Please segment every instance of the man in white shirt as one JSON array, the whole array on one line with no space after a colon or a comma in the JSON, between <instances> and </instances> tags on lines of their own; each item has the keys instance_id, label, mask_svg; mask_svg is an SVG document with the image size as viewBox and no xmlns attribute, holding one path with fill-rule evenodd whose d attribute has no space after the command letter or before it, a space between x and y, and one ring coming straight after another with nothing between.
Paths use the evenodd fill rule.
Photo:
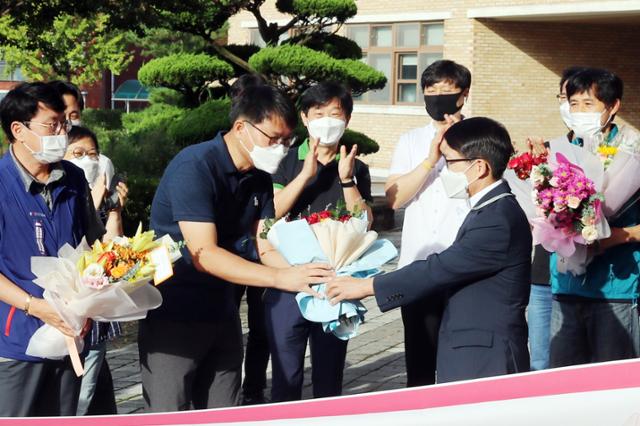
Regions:
<instances>
[{"instance_id":1,"label":"man in white shirt","mask_svg":"<svg viewBox=\"0 0 640 426\"><path fill-rule=\"evenodd\" d=\"M402 135L395 150L385 188L387 198L393 209L405 208L405 213L399 263L399 269L417 260L423 260L433 253L440 253L452 244L461 225L469 210L468 200L456 199L447 197L439 177L444 165L440 150L443 134L452 124L461 120L461 109L469 92L472 75L466 67L449 60L439 60L427 67L421 76L421 85L424 95L426 110L432 120L426 127L414 129ZM405 343L405 357L407 373L407 387L421 386L435 383L436 360L438 333L444 306L441 298L430 297L402 307Z\"/></svg>"}]
</instances>

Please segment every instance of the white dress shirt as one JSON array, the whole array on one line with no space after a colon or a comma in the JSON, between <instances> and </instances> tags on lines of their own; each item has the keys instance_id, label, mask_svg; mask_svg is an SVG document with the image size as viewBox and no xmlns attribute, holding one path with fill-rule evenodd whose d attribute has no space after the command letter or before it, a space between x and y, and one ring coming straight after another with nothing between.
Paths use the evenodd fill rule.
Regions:
<instances>
[{"instance_id":1,"label":"white dress shirt","mask_svg":"<svg viewBox=\"0 0 640 426\"><path fill-rule=\"evenodd\" d=\"M442 158L430 173L424 185L418 192L415 197L406 204L399 262L399 268L411 263L415 260L422 260L434 253L440 253L452 244L463 221L469 211L468 200L454 199L447 197L439 177L439 173L446 164ZM428 157L430 145L437 131L434 125L431 123L425 127L414 129L402 135L395 149L389 173L391 175L403 175L409 173L417 167Z\"/></svg>"},{"instance_id":2,"label":"white dress shirt","mask_svg":"<svg viewBox=\"0 0 640 426\"><path fill-rule=\"evenodd\" d=\"M498 179L497 181L481 190L477 193L471 197L469 198L469 202L470 208L472 208L487 194L492 190L501 184L503 180L502 179Z\"/></svg>"}]
</instances>

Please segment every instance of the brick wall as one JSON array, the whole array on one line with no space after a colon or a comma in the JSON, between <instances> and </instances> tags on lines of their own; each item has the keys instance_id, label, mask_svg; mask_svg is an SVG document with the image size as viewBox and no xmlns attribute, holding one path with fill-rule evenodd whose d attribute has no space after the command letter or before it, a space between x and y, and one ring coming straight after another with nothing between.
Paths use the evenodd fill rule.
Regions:
<instances>
[{"instance_id":1,"label":"brick wall","mask_svg":"<svg viewBox=\"0 0 640 426\"><path fill-rule=\"evenodd\" d=\"M505 0L458 0L442 1L406 0L402 2L389 2L385 0L363 0L357 2L359 15L386 15L393 13L451 12L451 18L445 21L444 57L462 63L472 71L473 81L470 96L463 112L468 115L491 117L505 123L515 142L522 142L527 135L538 135L549 138L562 134L565 130L560 118L556 98L559 79L563 69L572 65L598 66L607 68L619 74L625 82L625 94L617 121L640 128L640 46L637 42L638 26L581 24L546 22L511 22L467 19L468 8L563 3L584 3L586 0L551 0L529 1ZM382 109L380 113L354 113L350 125L352 129L365 132L381 144L380 152L362 159L373 167L387 169L395 145L400 135L410 129L426 125L426 113L406 115L387 114ZM249 41L249 30L241 27L241 23L253 21L253 17L246 13L232 17L229 38L230 43L245 43ZM268 19L286 19L275 10L275 1L271 0L261 9Z\"/></svg>"},{"instance_id":2,"label":"brick wall","mask_svg":"<svg viewBox=\"0 0 640 426\"><path fill-rule=\"evenodd\" d=\"M521 141L528 135L539 135L550 138L560 135L566 131L559 117L558 104L555 98L561 73L567 66L578 65L604 67L616 73L624 80L625 88L621 109L616 120L640 129L640 48L637 43L638 27L613 25L595 25L552 23L502 22L483 20L474 23L474 97L473 114L490 116L504 123L510 131L514 140Z\"/></svg>"}]
</instances>

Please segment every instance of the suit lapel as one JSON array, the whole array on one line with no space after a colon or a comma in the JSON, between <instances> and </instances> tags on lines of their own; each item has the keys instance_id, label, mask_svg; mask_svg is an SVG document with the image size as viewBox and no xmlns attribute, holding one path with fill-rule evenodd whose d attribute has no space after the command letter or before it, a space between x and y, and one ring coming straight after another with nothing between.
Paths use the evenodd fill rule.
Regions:
<instances>
[{"instance_id":1,"label":"suit lapel","mask_svg":"<svg viewBox=\"0 0 640 426\"><path fill-rule=\"evenodd\" d=\"M496 187L483 196L476 204L476 206L480 206L487 201L495 197L506 193L510 193L510 187L507 182L503 180L500 185ZM482 208L474 210L473 207L465 218L458 232L456 239L464 232L469 222L481 212Z\"/></svg>"}]
</instances>

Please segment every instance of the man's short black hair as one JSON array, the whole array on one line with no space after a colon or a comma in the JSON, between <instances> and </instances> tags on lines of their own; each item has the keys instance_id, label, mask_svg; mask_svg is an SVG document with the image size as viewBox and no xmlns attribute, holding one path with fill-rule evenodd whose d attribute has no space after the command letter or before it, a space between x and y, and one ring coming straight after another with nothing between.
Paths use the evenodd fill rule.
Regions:
<instances>
[{"instance_id":1,"label":"man's short black hair","mask_svg":"<svg viewBox=\"0 0 640 426\"><path fill-rule=\"evenodd\" d=\"M623 81L616 75L608 70L596 68L586 68L568 79L567 88L567 97L569 98L575 94L584 93L591 90L595 97L609 107L613 106L617 100L621 100L623 95Z\"/></svg>"},{"instance_id":2,"label":"man's short black hair","mask_svg":"<svg viewBox=\"0 0 640 426\"><path fill-rule=\"evenodd\" d=\"M347 117L351 116L353 109L353 99L349 90L341 84L336 82L329 81L325 82L321 82L307 89L301 96L299 102L300 109L306 116L310 108L320 106L325 106L334 99L338 99L341 108Z\"/></svg>"},{"instance_id":3,"label":"man's short black hair","mask_svg":"<svg viewBox=\"0 0 640 426\"><path fill-rule=\"evenodd\" d=\"M0 103L0 119L2 126L4 132L10 142L14 142L14 138L11 129L12 122L26 122L31 120L38 112L39 103L43 104L48 108L59 113L64 113L65 105L62 96L54 87L47 83L39 82L32 83L22 83L7 93Z\"/></svg>"},{"instance_id":4,"label":"man's short black hair","mask_svg":"<svg viewBox=\"0 0 640 426\"><path fill-rule=\"evenodd\" d=\"M444 138L450 147L461 154L466 158L473 159L482 159L488 162L491 168L492 176L496 179L501 178L509 160L514 152L509 133L503 125L494 120L484 117L475 117L460 121L449 128L444 134Z\"/></svg>"},{"instance_id":5,"label":"man's short black hair","mask_svg":"<svg viewBox=\"0 0 640 426\"><path fill-rule=\"evenodd\" d=\"M94 143L98 152L100 151L98 141L96 134L89 129L85 127L79 126L73 126L69 132L68 131L68 135L69 145L70 145L82 139L87 138L91 139Z\"/></svg>"},{"instance_id":6,"label":"man's short black hair","mask_svg":"<svg viewBox=\"0 0 640 426\"><path fill-rule=\"evenodd\" d=\"M582 71L587 69L587 67L581 66L572 66L563 70L560 82L559 85L561 91L563 86L565 82L575 75Z\"/></svg>"},{"instance_id":7,"label":"man's short black hair","mask_svg":"<svg viewBox=\"0 0 640 426\"><path fill-rule=\"evenodd\" d=\"M291 130L295 129L297 122L297 115L295 107L292 100L275 87L268 85L246 87L241 96L237 97L232 104L229 117L232 124L237 120L242 117L255 124L259 124L265 120L275 117L280 117Z\"/></svg>"},{"instance_id":8,"label":"man's short black hair","mask_svg":"<svg viewBox=\"0 0 640 426\"><path fill-rule=\"evenodd\" d=\"M71 95L77 100L80 111L84 110L84 99L80 90L77 86L72 83L64 81L58 80L53 81L49 82L61 95Z\"/></svg>"},{"instance_id":9,"label":"man's short black hair","mask_svg":"<svg viewBox=\"0 0 640 426\"><path fill-rule=\"evenodd\" d=\"M421 81L421 87L423 92L425 88L432 86L437 83L445 81L452 83L463 91L469 89L471 84L471 74L467 67L450 60L438 60L427 67L422 74Z\"/></svg>"},{"instance_id":10,"label":"man's short black hair","mask_svg":"<svg viewBox=\"0 0 640 426\"><path fill-rule=\"evenodd\" d=\"M252 73L246 73L239 77L231 86L229 90L229 96L233 101L244 93L247 88L252 87L259 86L267 84L266 80L258 74Z\"/></svg>"}]
</instances>

